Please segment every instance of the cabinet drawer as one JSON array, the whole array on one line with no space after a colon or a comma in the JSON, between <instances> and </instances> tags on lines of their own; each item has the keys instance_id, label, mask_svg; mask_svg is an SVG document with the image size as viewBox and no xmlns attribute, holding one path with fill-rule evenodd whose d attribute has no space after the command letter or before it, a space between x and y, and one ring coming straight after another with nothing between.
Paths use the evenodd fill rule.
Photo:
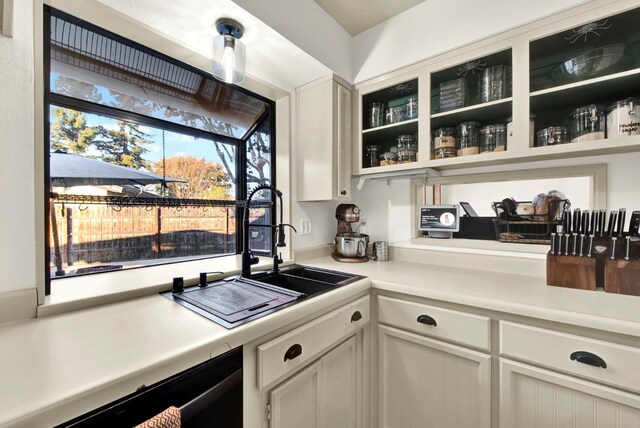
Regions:
<instances>
[{"instance_id":1,"label":"cabinet drawer","mask_svg":"<svg viewBox=\"0 0 640 428\"><path fill-rule=\"evenodd\" d=\"M500 321L500 353L505 356L517 358L554 369L582 376L602 382L640 392L640 371L637 369L640 363L640 348L634 348L575 335L567 334L525 325ZM600 364L598 357L605 363L606 368L588 364Z\"/></svg>"},{"instance_id":2,"label":"cabinet drawer","mask_svg":"<svg viewBox=\"0 0 640 428\"><path fill-rule=\"evenodd\" d=\"M410 302L388 297L378 296L378 314L379 322L417 333L424 334L453 341L486 350L490 350L490 318L418 303Z\"/></svg>"},{"instance_id":3,"label":"cabinet drawer","mask_svg":"<svg viewBox=\"0 0 640 428\"><path fill-rule=\"evenodd\" d=\"M258 385L261 390L289 373L311 361L335 344L363 327L370 321L370 300L369 295L355 301L270 341L258 347Z\"/></svg>"}]
</instances>

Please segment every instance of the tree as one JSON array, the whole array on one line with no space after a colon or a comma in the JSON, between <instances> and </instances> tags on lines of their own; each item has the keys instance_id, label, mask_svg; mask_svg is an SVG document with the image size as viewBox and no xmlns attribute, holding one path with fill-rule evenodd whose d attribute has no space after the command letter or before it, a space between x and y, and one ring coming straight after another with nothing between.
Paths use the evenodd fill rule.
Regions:
<instances>
[{"instance_id":1,"label":"tree","mask_svg":"<svg viewBox=\"0 0 640 428\"><path fill-rule=\"evenodd\" d=\"M87 125L86 116L84 113L77 111L60 107L53 107L51 113L56 120L52 121L50 134L51 148L54 150L62 150L70 153L83 154L93 144L96 137L96 128Z\"/></svg>"},{"instance_id":2,"label":"tree","mask_svg":"<svg viewBox=\"0 0 640 428\"><path fill-rule=\"evenodd\" d=\"M149 135L139 129L139 124L123 120L118 120L115 129L109 129L102 126L97 126L96 137L92 144L102 153L99 158L110 163L136 169L142 168L146 166L146 162L142 157L148 150L145 146L151 142L145 138Z\"/></svg>"},{"instance_id":3,"label":"tree","mask_svg":"<svg viewBox=\"0 0 640 428\"><path fill-rule=\"evenodd\" d=\"M179 179L184 181L183 183L177 182L167 184L171 195L178 198L199 199L217 199L228 200L232 198L231 192L233 181L225 171L223 165L213 162L208 162L203 158L198 159L192 156L172 156L165 160L166 169L164 173L165 176ZM163 162L162 160L148 164L148 169L152 172L158 175L163 175Z\"/></svg>"}]
</instances>

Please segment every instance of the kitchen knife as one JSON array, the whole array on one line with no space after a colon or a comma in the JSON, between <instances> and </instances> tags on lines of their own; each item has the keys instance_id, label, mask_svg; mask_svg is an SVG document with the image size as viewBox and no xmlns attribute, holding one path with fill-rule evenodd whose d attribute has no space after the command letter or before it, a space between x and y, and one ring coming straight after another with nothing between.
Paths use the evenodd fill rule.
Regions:
<instances>
[{"instance_id":1,"label":"kitchen knife","mask_svg":"<svg viewBox=\"0 0 640 428\"><path fill-rule=\"evenodd\" d=\"M624 259L625 261L629 261L630 246L630 242L631 236L626 236L625 241L625 255Z\"/></svg>"},{"instance_id":2,"label":"kitchen knife","mask_svg":"<svg viewBox=\"0 0 640 428\"><path fill-rule=\"evenodd\" d=\"M573 246L572 255L575 256L577 255L577 251L578 233L573 233Z\"/></svg>"},{"instance_id":3,"label":"kitchen knife","mask_svg":"<svg viewBox=\"0 0 640 428\"><path fill-rule=\"evenodd\" d=\"M581 211L579 208L575 208L573 214L572 234L573 233L578 233L580 230L580 219Z\"/></svg>"},{"instance_id":4,"label":"kitchen knife","mask_svg":"<svg viewBox=\"0 0 640 428\"><path fill-rule=\"evenodd\" d=\"M600 209L599 212L599 235L602 239L604 233L606 210L604 209Z\"/></svg>"},{"instance_id":5,"label":"kitchen knife","mask_svg":"<svg viewBox=\"0 0 640 428\"><path fill-rule=\"evenodd\" d=\"M580 248L579 257L583 257L584 253L584 245L585 235L581 235L580 238Z\"/></svg>"},{"instance_id":6,"label":"kitchen knife","mask_svg":"<svg viewBox=\"0 0 640 428\"><path fill-rule=\"evenodd\" d=\"M583 234L588 234L589 232L589 210L586 210L582 212L581 225L581 229L579 233Z\"/></svg>"},{"instance_id":7,"label":"kitchen knife","mask_svg":"<svg viewBox=\"0 0 640 428\"><path fill-rule=\"evenodd\" d=\"M617 236L616 238L615 236L611 238L611 244L610 248L611 248L610 254L611 254L610 258L611 260L615 260L615 255Z\"/></svg>"},{"instance_id":8,"label":"kitchen knife","mask_svg":"<svg viewBox=\"0 0 640 428\"><path fill-rule=\"evenodd\" d=\"M618 237L622 237L623 235L625 220L626 214L626 210L625 208L621 208L620 210L619 208L618 223L618 227L617 231L618 233Z\"/></svg>"},{"instance_id":9,"label":"kitchen knife","mask_svg":"<svg viewBox=\"0 0 640 428\"><path fill-rule=\"evenodd\" d=\"M595 235L596 233L596 229L597 211L595 210L593 210L592 214L591 212L590 224L590 228L589 235Z\"/></svg>"},{"instance_id":10,"label":"kitchen knife","mask_svg":"<svg viewBox=\"0 0 640 428\"><path fill-rule=\"evenodd\" d=\"M638 235L640 227L640 211L633 211L630 221L629 231L629 235L632 236Z\"/></svg>"},{"instance_id":11,"label":"kitchen knife","mask_svg":"<svg viewBox=\"0 0 640 428\"><path fill-rule=\"evenodd\" d=\"M567 234L571 233L571 220L572 218L570 209L565 212L565 223L563 229L563 233Z\"/></svg>"},{"instance_id":12,"label":"kitchen knife","mask_svg":"<svg viewBox=\"0 0 640 428\"><path fill-rule=\"evenodd\" d=\"M567 233L565 236L566 239L565 244L565 255L568 256L569 254L569 248L570 234Z\"/></svg>"},{"instance_id":13,"label":"kitchen knife","mask_svg":"<svg viewBox=\"0 0 640 428\"><path fill-rule=\"evenodd\" d=\"M593 242L594 237L593 235L589 237L589 245L588 250L587 257L591 257L592 256Z\"/></svg>"},{"instance_id":14,"label":"kitchen knife","mask_svg":"<svg viewBox=\"0 0 640 428\"><path fill-rule=\"evenodd\" d=\"M607 236L611 237L612 235L613 237L613 229L615 224L617 213L617 211L612 211L610 212L609 219L607 229Z\"/></svg>"},{"instance_id":15,"label":"kitchen knife","mask_svg":"<svg viewBox=\"0 0 640 428\"><path fill-rule=\"evenodd\" d=\"M555 254L555 243L556 233L551 233L551 240L550 245L551 243L550 250L550 254L553 255Z\"/></svg>"}]
</instances>

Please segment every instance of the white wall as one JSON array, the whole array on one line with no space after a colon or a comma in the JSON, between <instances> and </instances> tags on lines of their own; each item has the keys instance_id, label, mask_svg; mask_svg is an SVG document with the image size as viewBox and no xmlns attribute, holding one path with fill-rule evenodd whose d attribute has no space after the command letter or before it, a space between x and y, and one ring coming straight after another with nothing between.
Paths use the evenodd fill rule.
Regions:
<instances>
[{"instance_id":1,"label":"white wall","mask_svg":"<svg viewBox=\"0 0 640 428\"><path fill-rule=\"evenodd\" d=\"M409 222L412 214L411 195L411 185L409 180L404 179L391 182L388 188L385 181L367 181L362 190L358 191L354 188L354 203L363 210L363 218L368 218L368 230L373 240L384 239L393 243L406 242L412 238L413 225ZM607 164L607 210L626 208L628 212L635 210L640 210L640 193L638 185L640 181L640 153L625 154L531 163L523 165L515 165L516 168L525 169L551 168L572 165ZM503 170L513 170L514 166L491 167L492 171ZM483 169L464 171L470 173L474 172L481 173ZM627 215L627 228L630 215Z\"/></svg>"},{"instance_id":2,"label":"white wall","mask_svg":"<svg viewBox=\"0 0 640 428\"><path fill-rule=\"evenodd\" d=\"M505 31L576 5L589 2L586 0L490 0L486 1L464 0L428 0L354 37L353 42L353 56L354 82L358 83L377 76L467 44Z\"/></svg>"},{"instance_id":3,"label":"white wall","mask_svg":"<svg viewBox=\"0 0 640 428\"><path fill-rule=\"evenodd\" d=\"M34 89L33 1L19 1L14 5L14 38L0 37L0 202L0 219L2 242L0 247L0 292L32 288L36 286L34 182Z\"/></svg>"}]
</instances>

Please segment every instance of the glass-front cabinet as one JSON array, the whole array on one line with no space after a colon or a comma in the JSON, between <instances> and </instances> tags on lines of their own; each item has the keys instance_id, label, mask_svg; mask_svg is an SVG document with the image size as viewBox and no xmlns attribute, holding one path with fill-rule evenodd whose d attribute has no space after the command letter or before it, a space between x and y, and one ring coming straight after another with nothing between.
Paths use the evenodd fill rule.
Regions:
<instances>
[{"instance_id":1,"label":"glass-front cabinet","mask_svg":"<svg viewBox=\"0 0 640 428\"><path fill-rule=\"evenodd\" d=\"M584 5L422 62L388 76L358 85L360 131L356 144L355 175L421 168L450 169L592 155L621 153L640 150L640 8L637 1L625 0L616 1L596 0L594 4Z\"/></svg>"}]
</instances>

